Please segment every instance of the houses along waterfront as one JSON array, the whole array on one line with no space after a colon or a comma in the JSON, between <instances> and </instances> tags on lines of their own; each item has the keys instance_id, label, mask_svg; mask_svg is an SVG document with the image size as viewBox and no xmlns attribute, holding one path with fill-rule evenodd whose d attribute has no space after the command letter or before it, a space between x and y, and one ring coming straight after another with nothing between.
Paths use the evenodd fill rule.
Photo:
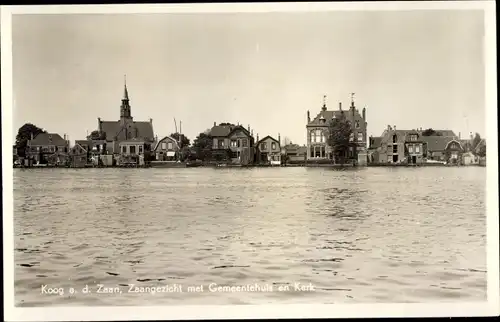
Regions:
<instances>
[{"instance_id":1,"label":"houses along waterfront","mask_svg":"<svg viewBox=\"0 0 500 322\"><path fill-rule=\"evenodd\" d=\"M305 125L307 143L303 146L291 143L282 146L280 133L258 133L249 125L214 122L208 133L201 133L190 146L182 146L182 133L160 138L154 134L153 120L138 121L133 118L128 89L125 81L119 117L116 121L107 121L97 118L97 128L84 139L77 139L73 145L64 134L41 132L36 135L32 132L23 147L13 146L14 158L16 166L111 167L115 166L126 167L210 165L245 166L329 166L337 165L376 166L443 165L486 165L486 141L470 134L468 138L463 139L451 130L436 130L419 128L408 130L397 129L396 125L388 125L378 137L368 136L367 107L358 110L352 93L349 107L344 109L340 101L337 109L329 109L324 95L322 107L316 111L307 110ZM342 124L347 124L343 131Z\"/></svg>"}]
</instances>

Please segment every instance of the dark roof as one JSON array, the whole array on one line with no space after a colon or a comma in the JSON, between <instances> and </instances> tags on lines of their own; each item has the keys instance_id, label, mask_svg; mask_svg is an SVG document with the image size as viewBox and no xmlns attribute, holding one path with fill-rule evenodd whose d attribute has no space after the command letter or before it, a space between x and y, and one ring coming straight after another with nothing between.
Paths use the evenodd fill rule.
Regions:
<instances>
[{"instance_id":1,"label":"dark roof","mask_svg":"<svg viewBox=\"0 0 500 322\"><path fill-rule=\"evenodd\" d=\"M376 148L381 146L382 141L382 137L370 137L370 143L369 148ZM373 145L372 143L373 141Z\"/></svg>"},{"instance_id":2,"label":"dark roof","mask_svg":"<svg viewBox=\"0 0 500 322\"><path fill-rule=\"evenodd\" d=\"M474 150L476 152L474 153L479 153L481 146L486 145L486 142L484 138L476 145L476 146Z\"/></svg>"},{"instance_id":3,"label":"dark roof","mask_svg":"<svg viewBox=\"0 0 500 322\"><path fill-rule=\"evenodd\" d=\"M422 140L427 144L427 150L432 152L433 151L444 151L449 143L452 141L457 141L460 145L460 141L453 136L422 136Z\"/></svg>"},{"instance_id":4,"label":"dark roof","mask_svg":"<svg viewBox=\"0 0 500 322\"><path fill-rule=\"evenodd\" d=\"M83 147L91 145L91 141L89 140L75 140L75 145L77 144Z\"/></svg>"},{"instance_id":5,"label":"dark roof","mask_svg":"<svg viewBox=\"0 0 500 322\"><path fill-rule=\"evenodd\" d=\"M240 125L236 125L232 126L228 125L215 125L217 126L213 126L211 130L209 135L213 137L227 137L231 135L234 131L240 130L244 132L247 136L251 136L249 131L247 129Z\"/></svg>"},{"instance_id":6,"label":"dark roof","mask_svg":"<svg viewBox=\"0 0 500 322\"><path fill-rule=\"evenodd\" d=\"M265 137L258 141L257 144L259 144L265 140L269 138L270 139L274 141L279 144L280 144L278 140L275 139L269 135Z\"/></svg>"},{"instance_id":7,"label":"dark roof","mask_svg":"<svg viewBox=\"0 0 500 322\"><path fill-rule=\"evenodd\" d=\"M74 145L73 149L78 146L86 152L87 152L87 150L84 145L83 147L81 144L77 143L75 143L75 147Z\"/></svg>"},{"instance_id":8,"label":"dark roof","mask_svg":"<svg viewBox=\"0 0 500 322\"><path fill-rule=\"evenodd\" d=\"M62 138L59 134L55 133L40 133L32 140L30 140L30 145L51 145L62 146L67 145L67 141Z\"/></svg>"},{"instance_id":9,"label":"dark roof","mask_svg":"<svg viewBox=\"0 0 500 322\"><path fill-rule=\"evenodd\" d=\"M331 120L334 115L336 119L342 116L342 111L344 115L347 115L347 112L349 112L349 110L334 110L336 111L327 110L325 111L320 111L317 116L308 123L308 125L324 125L320 122L321 118L323 118L328 121L329 120Z\"/></svg>"},{"instance_id":10,"label":"dark roof","mask_svg":"<svg viewBox=\"0 0 500 322\"><path fill-rule=\"evenodd\" d=\"M100 121L100 125L102 132L106 133L107 140L114 140L114 136L119 140L124 140L125 138L124 125L123 127L120 121ZM145 139L154 140L154 136L153 127L151 122L143 121L135 121L129 124L132 131L132 135Z\"/></svg>"},{"instance_id":11,"label":"dark roof","mask_svg":"<svg viewBox=\"0 0 500 322\"><path fill-rule=\"evenodd\" d=\"M307 151L307 146L300 146L297 144L289 144L282 147L284 148L286 153L295 153L299 154L306 153Z\"/></svg>"},{"instance_id":12,"label":"dark roof","mask_svg":"<svg viewBox=\"0 0 500 322\"><path fill-rule=\"evenodd\" d=\"M456 137L456 134L451 130L436 130L432 129L436 132L442 134L439 136L448 137ZM423 132L425 132L425 129L420 130L416 131L420 134Z\"/></svg>"},{"instance_id":13,"label":"dark roof","mask_svg":"<svg viewBox=\"0 0 500 322\"><path fill-rule=\"evenodd\" d=\"M232 130L232 126L226 125L222 126L218 125L215 126L214 125L210 131L210 136L215 137L227 137L231 131Z\"/></svg>"}]
</instances>

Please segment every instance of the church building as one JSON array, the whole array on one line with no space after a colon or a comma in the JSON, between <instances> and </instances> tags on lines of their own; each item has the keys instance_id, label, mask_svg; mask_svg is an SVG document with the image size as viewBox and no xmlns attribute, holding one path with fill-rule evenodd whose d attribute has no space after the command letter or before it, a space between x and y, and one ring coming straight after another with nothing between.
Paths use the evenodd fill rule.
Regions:
<instances>
[{"instance_id":1,"label":"church building","mask_svg":"<svg viewBox=\"0 0 500 322\"><path fill-rule=\"evenodd\" d=\"M351 105L348 110L343 110L341 101L338 110L328 110L326 104L326 96L324 96L323 106L317 115L312 120L309 111L307 111L307 122L306 126L307 136L307 160L311 160L332 159L332 151L328 144L329 128L331 121L336 118L346 117L351 125L352 134L350 139L354 144L357 152L366 151L367 133L366 108L363 108L361 115L355 105L353 94L351 94ZM346 157L353 157L357 154L353 146Z\"/></svg>"},{"instance_id":2,"label":"church building","mask_svg":"<svg viewBox=\"0 0 500 322\"><path fill-rule=\"evenodd\" d=\"M106 154L141 155L150 151L155 140L154 136L152 120L146 121L135 121L132 116L130 103L127 86L125 81L124 88L124 93L120 109L120 119L116 121L104 121L98 118L98 129L102 143L102 145L98 148Z\"/></svg>"}]
</instances>

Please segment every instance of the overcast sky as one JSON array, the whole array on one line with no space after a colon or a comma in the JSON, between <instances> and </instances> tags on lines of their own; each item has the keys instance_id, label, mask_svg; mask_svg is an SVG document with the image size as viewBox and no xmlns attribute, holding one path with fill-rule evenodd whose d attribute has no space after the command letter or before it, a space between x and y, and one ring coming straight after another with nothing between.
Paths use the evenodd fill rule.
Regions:
<instances>
[{"instance_id":1,"label":"overcast sky","mask_svg":"<svg viewBox=\"0 0 500 322\"><path fill-rule=\"evenodd\" d=\"M182 120L182 130L191 140L199 133L211 127L214 121L249 124L260 137L267 135L286 137L297 143L305 143L306 112L310 109L312 118L320 111L324 94L330 109L337 109L339 100L347 107L350 93L354 91L358 108L367 107L368 133L379 136L389 123L399 129L426 128L451 129L464 135L471 131L485 135L485 115L483 43L484 25L482 11L438 11L338 12L280 13L112 15L19 15L12 18L13 45L14 135L22 124L31 122L49 131L69 135L71 141L84 138L87 132L97 128L97 116L104 120L118 120L124 79L126 73L133 118L137 120L153 120L155 134L161 137L175 131L173 119Z\"/></svg>"}]
</instances>

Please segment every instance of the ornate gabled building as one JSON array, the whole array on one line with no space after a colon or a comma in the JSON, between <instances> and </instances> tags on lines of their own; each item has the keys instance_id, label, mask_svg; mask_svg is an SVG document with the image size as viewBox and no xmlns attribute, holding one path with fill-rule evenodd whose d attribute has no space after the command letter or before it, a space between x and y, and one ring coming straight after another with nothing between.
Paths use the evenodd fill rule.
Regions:
<instances>
[{"instance_id":1,"label":"ornate gabled building","mask_svg":"<svg viewBox=\"0 0 500 322\"><path fill-rule=\"evenodd\" d=\"M98 129L103 146L97 148L107 154L142 154L147 151L151 151L152 145L154 141L154 136L152 120L146 121L135 121L132 116L128 90L125 81L124 88L124 93L120 109L120 119L116 121L104 121L98 118Z\"/></svg>"},{"instance_id":2,"label":"ornate gabled building","mask_svg":"<svg viewBox=\"0 0 500 322\"><path fill-rule=\"evenodd\" d=\"M355 144L357 151L362 151L366 150L367 134L366 108L363 108L361 115L354 103L353 95L351 98L351 105L348 110L343 111L341 102L339 102L339 110L327 110L326 101L324 101L320 112L312 120L309 111L307 111L307 123L306 127L307 135L307 160L324 159L332 159L332 152L330 147L327 143L330 123L334 118L346 117L350 123L352 131L351 140ZM356 155L353 146L349 152L349 158Z\"/></svg>"}]
</instances>

